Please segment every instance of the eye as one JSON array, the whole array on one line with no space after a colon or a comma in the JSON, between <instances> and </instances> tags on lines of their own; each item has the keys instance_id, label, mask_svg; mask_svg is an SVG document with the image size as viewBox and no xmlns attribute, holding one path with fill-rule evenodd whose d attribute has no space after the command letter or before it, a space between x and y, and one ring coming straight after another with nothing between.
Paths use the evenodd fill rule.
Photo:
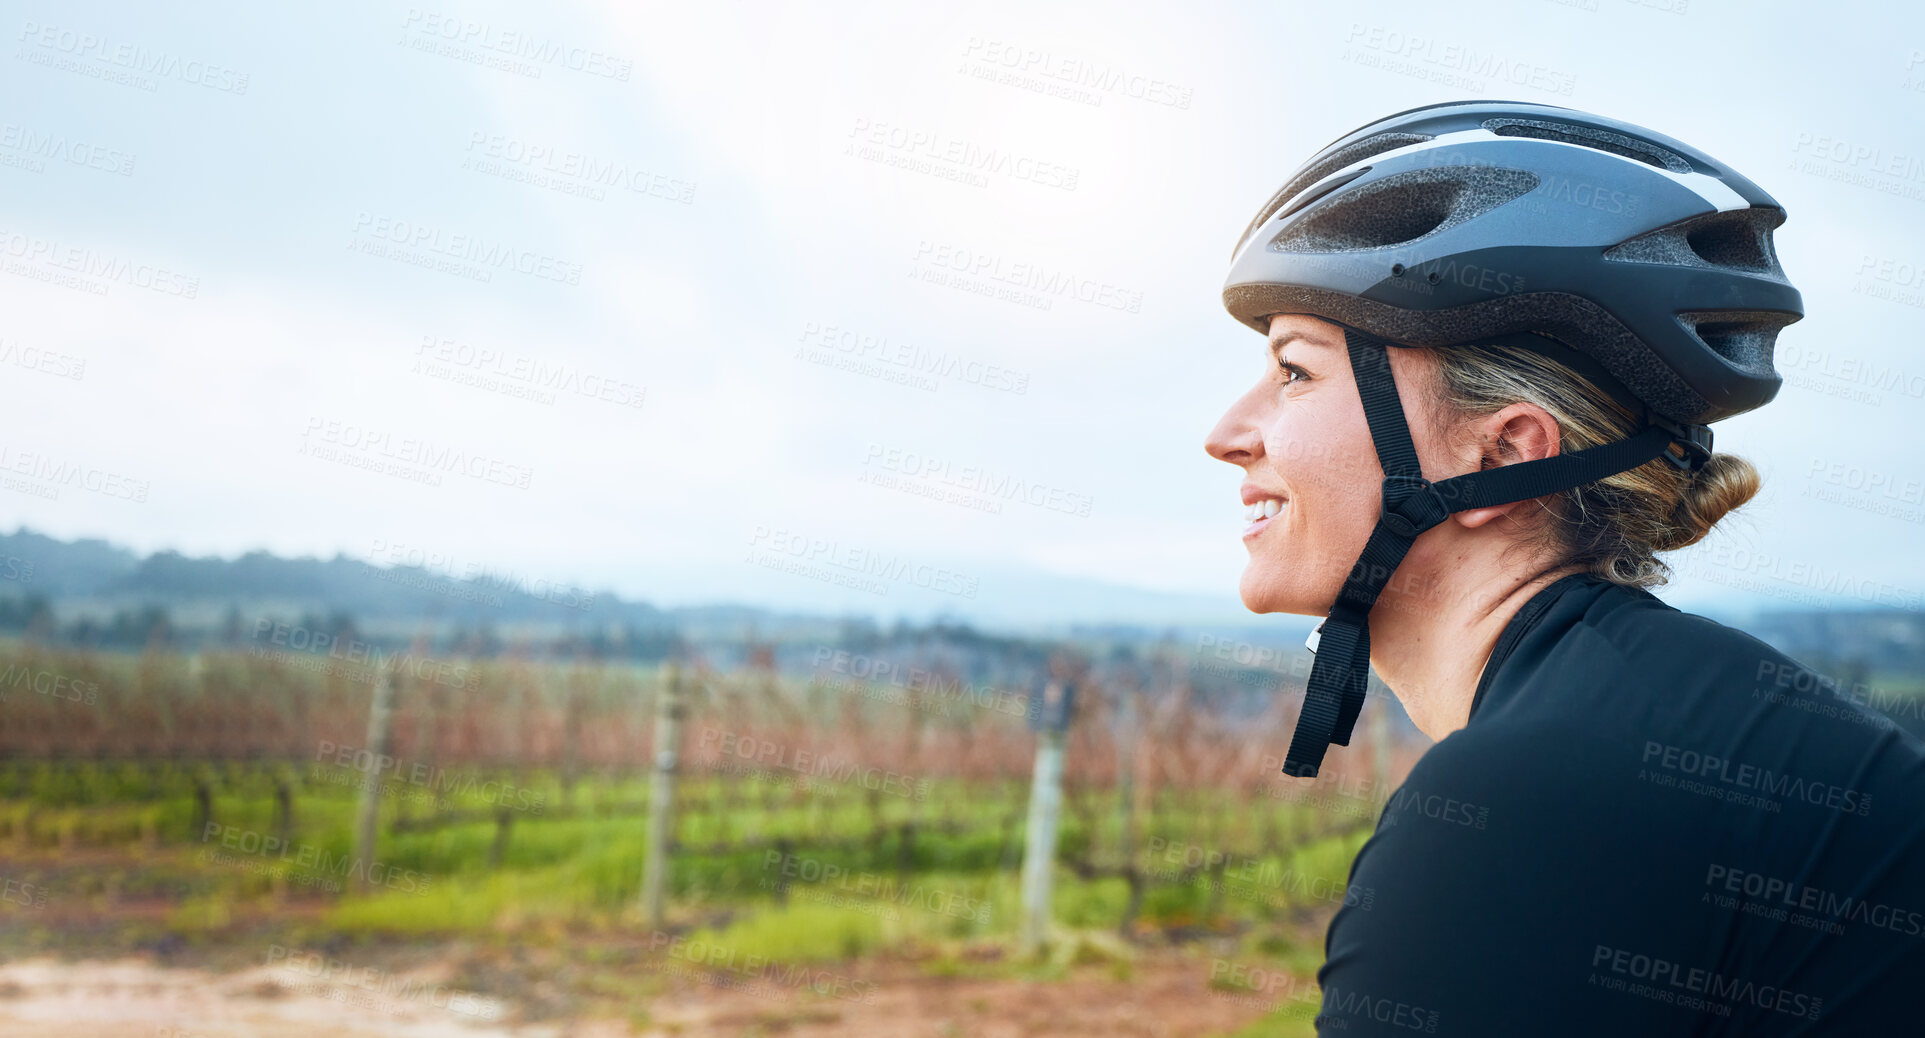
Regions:
<instances>
[{"instance_id":1,"label":"eye","mask_svg":"<svg viewBox=\"0 0 1925 1038\"><path fill-rule=\"evenodd\" d=\"M1286 378L1284 384L1288 385L1296 382L1308 380L1310 376L1309 372L1296 364L1280 359L1278 363L1279 369L1285 373L1300 376L1295 378Z\"/></svg>"}]
</instances>

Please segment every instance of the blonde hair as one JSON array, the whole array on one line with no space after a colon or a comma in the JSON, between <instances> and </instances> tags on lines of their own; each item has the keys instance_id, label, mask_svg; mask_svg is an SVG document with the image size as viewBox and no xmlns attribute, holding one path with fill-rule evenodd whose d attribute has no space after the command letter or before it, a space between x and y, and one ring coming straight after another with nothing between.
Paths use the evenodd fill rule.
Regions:
<instances>
[{"instance_id":1,"label":"blonde hair","mask_svg":"<svg viewBox=\"0 0 1925 1038\"><path fill-rule=\"evenodd\" d=\"M1528 547L1560 566L1577 564L1604 580L1647 589L1666 584L1673 571L1655 556L1702 540L1719 520L1757 495L1761 483L1757 470L1742 457L1714 452L1698 473L1683 471L1658 457L1635 468L1540 499L1549 520L1534 524ZM1537 405L1552 415L1560 430L1560 454L1626 438L1638 430L1641 418L1562 364L1531 351L1507 346L1471 346L1427 349L1438 360L1432 396L1436 415L1447 428L1490 415L1520 400Z\"/></svg>"}]
</instances>

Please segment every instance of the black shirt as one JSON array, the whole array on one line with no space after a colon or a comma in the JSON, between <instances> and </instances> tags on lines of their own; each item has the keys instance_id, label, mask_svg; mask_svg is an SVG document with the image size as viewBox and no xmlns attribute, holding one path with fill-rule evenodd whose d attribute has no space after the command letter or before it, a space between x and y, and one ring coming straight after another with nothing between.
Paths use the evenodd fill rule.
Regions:
<instances>
[{"instance_id":1,"label":"black shirt","mask_svg":"<svg viewBox=\"0 0 1925 1038\"><path fill-rule=\"evenodd\" d=\"M1466 724L1426 752L1388 802L1351 868L1351 891L1328 929L1319 1035L1925 1035L1925 745L1862 705L1866 690L1841 687L1748 634L1667 605L1647 591L1576 573L1543 588L1508 622L1485 668Z\"/></svg>"}]
</instances>

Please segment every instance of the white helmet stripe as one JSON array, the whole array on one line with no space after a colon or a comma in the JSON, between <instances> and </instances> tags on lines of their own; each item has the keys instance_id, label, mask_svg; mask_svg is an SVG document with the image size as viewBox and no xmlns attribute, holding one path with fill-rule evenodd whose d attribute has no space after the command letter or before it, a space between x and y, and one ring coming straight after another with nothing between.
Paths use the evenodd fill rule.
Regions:
<instances>
[{"instance_id":1,"label":"white helmet stripe","mask_svg":"<svg viewBox=\"0 0 1925 1038\"><path fill-rule=\"evenodd\" d=\"M1743 210L1751 204L1718 177L1698 172L1680 173L1603 149L1538 138L1527 138L1549 145L1583 149L1597 156L1614 158L1635 165L1640 171L1660 174L1669 178L1698 195L1717 211ZM1480 127L1440 135L1432 139L1376 153L1333 172L1299 193L1299 197L1315 192L1321 185L1365 166L1383 163L1387 160L1476 142L1520 139L1504 136ZM1454 163L1436 163L1445 167ZM1288 203L1279 212L1289 209Z\"/></svg>"}]
</instances>

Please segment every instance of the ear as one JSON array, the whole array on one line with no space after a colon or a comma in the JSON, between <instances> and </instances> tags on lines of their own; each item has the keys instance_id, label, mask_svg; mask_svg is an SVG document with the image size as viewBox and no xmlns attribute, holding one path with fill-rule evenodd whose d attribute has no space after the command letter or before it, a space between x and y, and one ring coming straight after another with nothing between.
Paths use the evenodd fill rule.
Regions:
<instances>
[{"instance_id":1,"label":"ear","mask_svg":"<svg viewBox=\"0 0 1925 1038\"><path fill-rule=\"evenodd\" d=\"M1477 467L1468 471L1478 471L1557 456L1560 452L1560 432L1555 419L1539 405L1520 401L1469 425L1459 462ZM1533 500L1528 500L1466 510L1452 514L1451 519L1468 529L1482 526Z\"/></svg>"}]
</instances>

